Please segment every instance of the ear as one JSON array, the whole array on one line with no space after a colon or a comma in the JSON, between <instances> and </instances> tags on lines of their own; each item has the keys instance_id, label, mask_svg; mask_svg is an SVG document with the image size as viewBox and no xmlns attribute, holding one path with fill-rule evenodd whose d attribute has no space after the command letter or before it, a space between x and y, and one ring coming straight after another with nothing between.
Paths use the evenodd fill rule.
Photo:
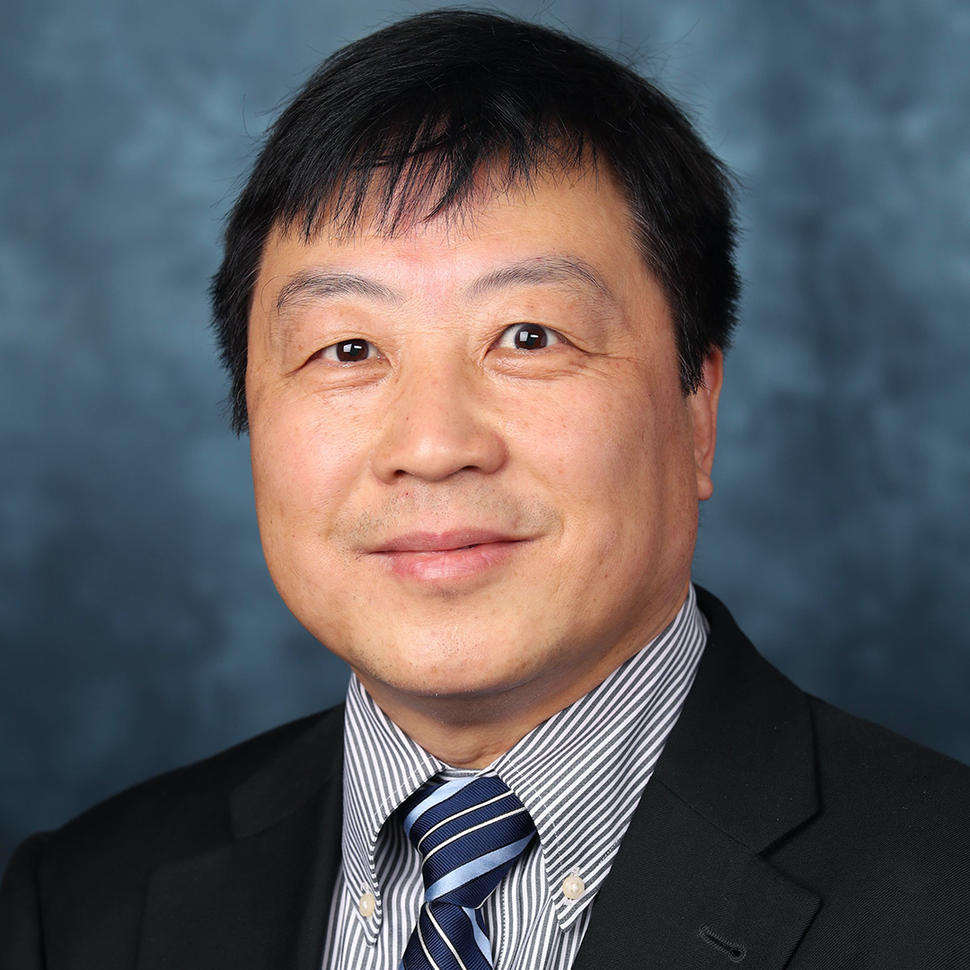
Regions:
<instances>
[{"instance_id":1,"label":"ear","mask_svg":"<svg viewBox=\"0 0 970 970\"><path fill-rule=\"evenodd\" d=\"M706 357L702 369L702 380L696 391L688 397L688 407L693 433L696 481L699 500L706 500L714 493L711 475L715 450L718 401L723 379L723 354L719 349L712 349Z\"/></svg>"}]
</instances>

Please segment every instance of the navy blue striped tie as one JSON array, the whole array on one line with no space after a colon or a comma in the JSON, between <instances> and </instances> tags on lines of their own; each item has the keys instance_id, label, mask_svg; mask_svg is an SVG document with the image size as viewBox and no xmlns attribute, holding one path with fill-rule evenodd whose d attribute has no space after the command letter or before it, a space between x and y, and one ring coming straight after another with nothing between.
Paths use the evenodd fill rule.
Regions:
<instances>
[{"instance_id":1,"label":"navy blue striped tie","mask_svg":"<svg viewBox=\"0 0 970 970\"><path fill-rule=\"evenodd\" d=\"M494 775L426 783L405 802L401 809L405 831L423 858L422 867L425 895L416 927L409 940L401 964L401 970L489 970L493 967L491 949L480 907L528 845L535 833L534 824L519 800L498 777Z\"/></svg>"}]
</instances>

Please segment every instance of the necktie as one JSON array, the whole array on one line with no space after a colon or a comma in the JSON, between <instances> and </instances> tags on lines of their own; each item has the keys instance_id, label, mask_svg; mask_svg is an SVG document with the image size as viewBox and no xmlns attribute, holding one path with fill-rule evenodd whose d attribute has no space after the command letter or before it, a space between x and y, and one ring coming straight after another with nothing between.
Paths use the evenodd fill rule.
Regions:
<instances>
[{"instance_id":1,"label":"necktie","mask_svg":"<svg viewBox=\"0 0 970 970\"><path fill-rule=\"evenodd\" d=\"M497 776L481 776L444 782L432 780L416 791L401 807L405 832L423 857L422 868L426 897L402 959L401 970L489 970L493 967L491 949L480 908L535 835L534 825L522 803Z\"/></svg>"}]
</instances>

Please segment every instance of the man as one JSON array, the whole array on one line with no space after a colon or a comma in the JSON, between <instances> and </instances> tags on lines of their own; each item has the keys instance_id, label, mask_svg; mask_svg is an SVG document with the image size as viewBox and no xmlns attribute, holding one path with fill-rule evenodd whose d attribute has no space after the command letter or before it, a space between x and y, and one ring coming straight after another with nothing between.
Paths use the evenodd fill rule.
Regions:
<instances>
[{"instance_id":1,"label":"man","mask_svg":"<svg viewBox=\"0 0 970 970\"><path fill-rule=\"evenodd\" d=\"M970 777L966 769L802 694L756 654L719 601L689 583L699 501L710 497L718 396L737 292L728 179L677 108L653 87L598 53L555 33L487 13L441 12L417 16L354 44L330 58L280 117L233 212L212 296L238 430L249 429L261 539L274 582L296 617L354 670L346 707L284 727L199 764L151 781L20 847L3 884L3 968L412 968L787 967L967 967Z\"/></svg>"}]
</instances>

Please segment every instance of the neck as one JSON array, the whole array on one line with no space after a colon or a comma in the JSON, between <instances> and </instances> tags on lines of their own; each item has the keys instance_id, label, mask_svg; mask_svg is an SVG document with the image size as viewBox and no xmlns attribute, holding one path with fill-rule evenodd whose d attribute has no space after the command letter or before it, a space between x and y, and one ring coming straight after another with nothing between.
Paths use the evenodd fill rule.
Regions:
<instances>
[{"instance_id":1,"label":"neck","mask_svg":"<svg viewBox=\"0 0 970 970\"><path fill-rule=\"evenodd\" d=\"M379 707L401 730L437 759L452 767L468 769L480 769L488 766L537 726L593 689L635 652L638 647L619 657L613 657L577 676L576 670L563 670L552 691L548 682L519 684L512 688L475 694L418 696L398 690L357 671L358 678Z\"/></svg>"},{"instance_id":2,"label":"neck","mask_svg":"<svg viewBox=\"0 0 970 970\"><path fill-rule=\"evenodd\" d=\"M616 643L612 649L594 660L587 655L578 657L554 670L541 670L530 680L489 689L451 693L418 693L389 684L355 667L357 677L384 714L415 742L440 761L457 768L476 769L487 767L536 727L590 692L673 621L688 595L686 584L682 595L672 598L666 610L656 616L654 622Z\"/></svg>"}]
</instances>

